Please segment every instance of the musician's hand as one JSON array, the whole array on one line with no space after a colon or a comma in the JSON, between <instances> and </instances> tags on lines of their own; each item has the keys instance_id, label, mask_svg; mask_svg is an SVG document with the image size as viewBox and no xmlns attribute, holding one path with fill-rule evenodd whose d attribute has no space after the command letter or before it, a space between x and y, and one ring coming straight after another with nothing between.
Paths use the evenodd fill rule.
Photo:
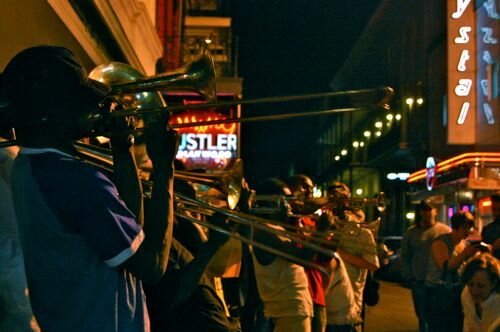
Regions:
<instances>
[{"instance_id":1,"label":"musician's hand","mask_svg":"<svg viewBox=\"0 0 500 332\"><path fill-rule=\"evenodd\" d=\"M134 137L132 134L134 127L134 121L132 118L122 117L113 117L109 122L111 132L110 137L111 146L113 153L120 153L129 152L134 142Z\"/></svg>"},{"instance_id":2,"label":"musician's hand","mask_svg":"<svg viewBox=\"0 0 500 332\"><path fill-rule=\"evenodd\" d=\"M227 232L231 232L235 231L236 225L235 223L230 222L226 216L219 213L217 213L209 218L209 223L213 225L223 229ZM210 229L209 238L207 242L214 246L219 247L225 244L229 240L230 236L224 232L218 231L214 229Z\"/></svg>"},{"instance_id":3,"label":"musician's hand","mask_svg":"<svg viewBox=\"0 0 500 332\"><path fill-rule=\"evenodd\" d=\"M255 191L251 190L249 185L246 180L243 177L241 180L241 194L237 206L239 210L245 213L249 213L253 200L255 196Z\"/></svg>"},{"instance_id":4,"label":"musician's hand","mask_svg":"<svg viewBox=\"0 0 500 332\"><path fill-rule=\"evenodd\" d=\"M151 124L145 131L145 135L144 135L148 154L153 163L153 167L155 170L172 164L176 155L179 143L179 137L177 132L168 126L168 117L163 116L161 120Z\"/></svg>"},{"instance_id":5,"label":"musician's hand","mask_svg":"<svg viewBox=\"0 0 500 332\"><path fill-rule=\"evenodd\" d=\"M327 230L331 229L334 223L334 216L332 211L328 210L323 210L323 211L317 222L317 230L321 232L327 231Z\"/></svg>"}]
</instances>

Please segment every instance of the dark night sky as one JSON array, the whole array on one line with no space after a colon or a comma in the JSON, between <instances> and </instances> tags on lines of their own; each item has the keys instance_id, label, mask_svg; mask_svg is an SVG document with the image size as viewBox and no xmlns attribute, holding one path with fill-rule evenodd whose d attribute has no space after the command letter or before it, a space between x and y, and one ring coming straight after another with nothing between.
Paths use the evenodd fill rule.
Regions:
<instances>
[{"instance_id":1,"label":"dark night sky","mask_svg":"<svg viewBox=\"0 0 500 332\"><path fill-rule=\"evenodd\" d=\"M376 10L379 0L358 0L354 1L324 0L291 0L285 1L271 0L231 1L230 8L233 19L233 37L238 37L239 69L239 76L243 78L243 99L249 99L273 96L284 96L324 92L329 92L329 84L345 59L370 18ZM295 171L308 173L309 167L306 160L311 145L309 141L313 135L318 119L310 118L242 124L242 156L249 182L258 181L268 176L287 177L292 164ZM317 109L318 99L296 103L286 103L245 106L243 110L243 116L256 116L280 113L300 112Z\"/></svg>"}]
</instances>

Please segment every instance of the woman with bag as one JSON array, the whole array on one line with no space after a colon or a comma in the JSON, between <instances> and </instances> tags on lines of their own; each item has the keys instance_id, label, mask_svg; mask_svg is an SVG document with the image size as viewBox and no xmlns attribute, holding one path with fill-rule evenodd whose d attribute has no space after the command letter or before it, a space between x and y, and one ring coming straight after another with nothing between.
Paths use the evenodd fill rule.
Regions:
<instances>
[{"instance_id":1,"label":"woman with bag","mask_svg":"<svg viewBox=\"0 0 500 332\"><path fill-rule=\"evenodd\" d=\"M463 322L463 316L460 299L462 288L458 274L458 270L462 263L481 249L473 246L468 246L465 240L473 231L474 221L472 214L468 212L459 212L452 216L451 221L452 232L440 235L433 241L426 278L427 304L428 322L429 332L439 332L443 331L456 332L462 332Z\"/></svg>"}]
</instances>

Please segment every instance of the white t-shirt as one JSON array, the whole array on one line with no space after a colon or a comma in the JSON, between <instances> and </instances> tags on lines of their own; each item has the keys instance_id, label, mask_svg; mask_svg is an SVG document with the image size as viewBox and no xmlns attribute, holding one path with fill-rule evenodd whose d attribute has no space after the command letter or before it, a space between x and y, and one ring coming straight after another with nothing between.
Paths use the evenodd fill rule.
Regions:
<instances>
[{"instance_id":1,"label":"white t-shirt","mask_svg":"<svg viewBox=\"0 0 500 332\"><path fill-rule=\"evenodd\" d=\"M462 290L461 299L464 315L464 332L496 332L500 327L500 294L496 293L492 293L485 301L480 304L482 311L481 319L477 314L473 300L467 287Z\"/></svg>"}]
</instances>

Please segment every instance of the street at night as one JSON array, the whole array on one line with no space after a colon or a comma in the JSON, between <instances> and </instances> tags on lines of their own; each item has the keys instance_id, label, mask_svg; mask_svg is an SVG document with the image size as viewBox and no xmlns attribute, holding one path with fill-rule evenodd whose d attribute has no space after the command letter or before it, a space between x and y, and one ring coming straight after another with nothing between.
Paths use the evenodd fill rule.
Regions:
<instances>
[{"instance_id":1,"label":"street at night","mask_svg":"<svg viewBox=\"0 0 500 332\"><path fill-rule=\"evenodd\" d=\"M495 0L360 0L352 1L330 0L1 0L0 5L0 289L0 332L443 332L500 332L500 94L499 35L500 4Z\"/></svg>"}]
</instances>

